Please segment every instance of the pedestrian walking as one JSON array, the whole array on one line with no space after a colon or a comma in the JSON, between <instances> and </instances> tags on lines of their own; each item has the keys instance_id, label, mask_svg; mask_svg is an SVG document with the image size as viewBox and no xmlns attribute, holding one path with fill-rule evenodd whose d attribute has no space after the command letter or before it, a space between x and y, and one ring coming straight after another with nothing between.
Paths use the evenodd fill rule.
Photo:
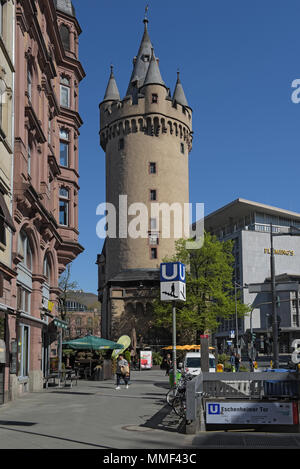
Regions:
<instances>
[{"instance_id":1,"label":"pedestrian walking","mask_svg":"<svg viewBox=\"0 0 300 469\"><path fill-rule=\"evenodd\" d=\"M237 373L239 371L241 359L239 354L237 352L235 355L235 369Z\"/></svg>"},{"instance_id":2,"label":"pedestrian walking","mask_svg":"<svg viewBox=\"0 0 300 469\"><path fill-rule=\"evenodd\" d=\"M230 357L230 359L231 371L233 372L237 371L235 369L235 354L233 351Z\"/></svg>"},{"instance_id":3,"label":"pedestrian walking","mask_svg":"<svg viewBox=\"0 0 300 469\"><path fill-rule=\"evenodd\" d=\"M249 360L249 364L250 372L253 372L254 370L254 362L250 356Z\"/></svg>"},{"instance_id":4,"label":"pedestrian walking","mask_svg":"<svg viewBox=\"0 0 300 469\"><path fill-rule=\"evenodd\" d=\"M118 358L116 371L117 383L116 390L120 390L120 383L121 379L123 379L127 390L128 388L128 383L130 375L128 362L121 353Z\"/></svg>"},{"instance_id":5,"label":"pedestrian walking","mask_svg":"<svg viewBox=\"0 0 300 469\"><path fill-rule=\"evenodd\" d=\"M169 376L169 374L172 363L170 354L167 355L166 364L166 376Z\"/></svg>"}]
</instances>

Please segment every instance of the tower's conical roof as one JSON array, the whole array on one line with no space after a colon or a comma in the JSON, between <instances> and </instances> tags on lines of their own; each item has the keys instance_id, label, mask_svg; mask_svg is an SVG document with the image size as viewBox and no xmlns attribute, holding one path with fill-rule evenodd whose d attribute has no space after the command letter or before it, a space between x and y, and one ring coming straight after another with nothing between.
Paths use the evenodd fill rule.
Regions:
<instances>
[{"instance_id":1,"label":"tower's conical roof","mask_svg":"<svg viewBox=\"0 0 300 469\"><path fill-rule=\"evenodd\" d=\"M152 47L151 55L151 59L143 85L154 84L160 84L164 86L165 86L165 84L162 79L157 60L155 57L153 48Z\"/></svg>"},{"instance_id":2,"label":"tower's conical roof","mask_svg":"<svg viewBox=\"0 0 300 469\"><path fill-rule=\"evenodd\" d=\"M144 25L144 31L141 43L139 49L138 53L134 60L134 65L126 95L130 95L134 94L135 90L140 88L143 84L148 70L151 57L151 52L153 48L148 32L148 19L143 19Z\"/></svg>"},{"instance_id":3,"label":"tower's conical roof","mask_svg":"<svg viewBox=\"0 0 300 469\"><path fill-rule=\"evenodd\" d=\"M111 70L109 79L105 94L103 101L114 100L120 100L120 96L119 92L114 75L113 70L113 66L111 66Z\"/></svg>"},{"instance_id":4,"label":"tower's conical roof","mask_svg":"<svg viewBox=\"0 0 300 469\"><path fill-rule=\"evenodd\" d=\"M179 75L179 70L177 73L177 80L173 96L173 101L175 101L180 104L184 106L189 106L181 83Z\"/></svg>"}]
</instances>

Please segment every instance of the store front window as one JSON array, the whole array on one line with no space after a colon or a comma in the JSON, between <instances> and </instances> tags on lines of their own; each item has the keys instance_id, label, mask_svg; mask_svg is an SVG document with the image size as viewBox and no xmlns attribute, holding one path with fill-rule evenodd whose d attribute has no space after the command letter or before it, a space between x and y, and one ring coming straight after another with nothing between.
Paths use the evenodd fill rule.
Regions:
<instances>
[{"instance_id":1,"label":"store front window","mask_svg":"<svg viewBox=\"0 0 300 469\"><path fill-rule=\"evenodd\" d=\"M18 332L19 336L18 345L18 377L28 377L29 371L30 346L30 333L29 326L24 325L20 325Z\"/></svg>"}]
</instances>

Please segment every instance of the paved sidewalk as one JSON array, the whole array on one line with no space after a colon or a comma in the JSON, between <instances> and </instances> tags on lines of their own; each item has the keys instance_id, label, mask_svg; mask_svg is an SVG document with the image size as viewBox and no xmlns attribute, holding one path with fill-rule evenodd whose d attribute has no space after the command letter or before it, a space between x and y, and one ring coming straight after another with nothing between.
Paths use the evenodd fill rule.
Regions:
<instances>
[{"instance_id":1,"label":"paved sidewalk","mask_svg":"<svg viewBox=\"0 0 300 469\"><path fill-rule=\"evenodd\" d=\"M141 449L182 449L259 448L300 448L300 434L274 434L247 432L211 432L188 435L181 433L179 419L165 402L165 397L168 387L168 377L160 370L146 370L140 372L136 371L132 373L132 379L128 391L122 385L120 390L115 390L115 381L79 381L77 386L63 388L51 387L38 393L30 393L22 398L0 407L0 449Z\"/></svg>"}]
</instances>

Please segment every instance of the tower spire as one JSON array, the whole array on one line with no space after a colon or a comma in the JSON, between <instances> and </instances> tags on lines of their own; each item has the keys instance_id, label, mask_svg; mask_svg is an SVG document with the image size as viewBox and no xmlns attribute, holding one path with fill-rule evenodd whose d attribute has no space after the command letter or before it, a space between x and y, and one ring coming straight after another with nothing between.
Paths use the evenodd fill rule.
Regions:
<instances>
[{"instance_id":1,"label":"tower spire","mask_svg":"<svg viewBox=\"0 0 300 469\"><path fill-rule=\"evenodd\" d=\"M155 57L154 53L154 49L152 47L151 54L151 58L147 73L144 82L143 87L144 85L153 84L159 84L165 86L165 84L161 76L157 60Z\"/></svg>"},{"instance_id":2,"label":"tower spire","mask_svg":"<svg viewBox=\"0 0 300 469\"><path fill-rule=\"evenodd\" d=\"M110 75L108 83L103 101L114 100L120 100L120 96L119 92L114 75L113 70L113 66L111 63L110 70Z\"/></svg>"},{"instance_id":3,"label":"tower spire","mask_svg":"<svg viewBox=\"0 0 300 469\"><path fill-rule=\"evenodd\" d=\"M134 65L129 84L126 95L130 95L136 97L139 89L143 84L147 73L151 57L151 51L153 47L148 32L148 25L147 10L145 10L145 16L143 20L144 26L144 30L143 35L138 52L137 56L134 58L133 63Z\"/></svg>"},{"instance_id":4,"label":"tower spire","mask_svg":"<svg viewBox=\"0 0 300 469\"><path fill-rule=\"evenodd\" d=\"M184 106L189 106L180 80L180 73L178 68L177 73L177 79L173 96L173 101L175 101L179 104L183 105Z\"/></svg>"}]
</instances>

